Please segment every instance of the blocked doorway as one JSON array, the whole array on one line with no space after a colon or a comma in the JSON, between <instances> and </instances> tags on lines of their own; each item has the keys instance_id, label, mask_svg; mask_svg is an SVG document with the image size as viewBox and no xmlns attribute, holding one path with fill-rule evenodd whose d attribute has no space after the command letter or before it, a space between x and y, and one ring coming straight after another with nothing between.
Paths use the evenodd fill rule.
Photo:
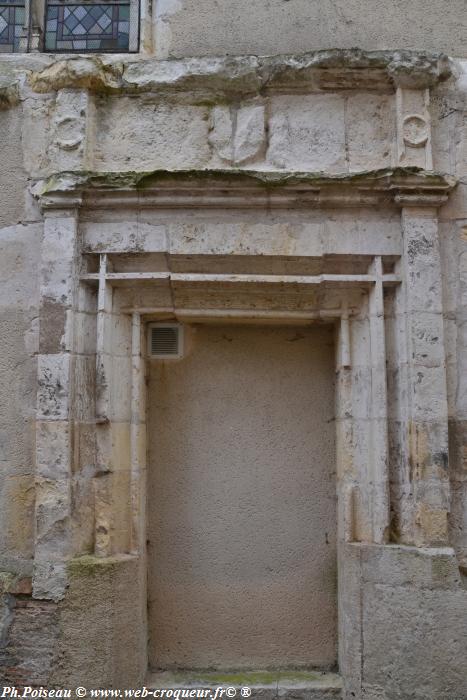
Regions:
<instances>
[{"instance_id":1,"label":"blocked doorway","mask_svg":"<svg viewBox=\"0 0 467 700\"><path fill-rule=\"evenodd\" d=\"M150 360L148 370L148 553L149 667L155 669L333 668L337 658L337 583L333 327L255 326L202 324L185 327L185 355L179 360Z\"/></svg>"}]
</instances>

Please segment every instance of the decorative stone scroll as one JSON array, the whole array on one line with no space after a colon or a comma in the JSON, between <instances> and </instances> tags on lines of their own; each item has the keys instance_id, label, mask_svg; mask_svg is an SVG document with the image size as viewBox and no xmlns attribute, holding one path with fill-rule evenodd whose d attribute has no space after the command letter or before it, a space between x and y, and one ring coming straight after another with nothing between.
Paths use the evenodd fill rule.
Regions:
<instances>
[{"instance_id":1,"label":"decorative stone scroll","mask_svg":"<svg viewBox=\"0 0 467 700\"><path fill-rule=\"evenodd\" d=\"M426 120L423 116L412 114L404 117L402 126L404 143L408 146L416 148L425 146L429 138L429 126Z\"/></svg>"},{"instance_id":2,"label":"decorative stone scroll","mask_svg":"<svg viewBox=\"0 0 467 700\"><path fill-rule=\"evenodd\" d=\"M52 122L52 140L50 146L50 154L55 164L60 164L61 168L70 170L83 168L87 167L86 156L87 144L86 140L87 126L87 121L89 113L89 104L92 98L85 90L63 90L58 92L55 102L55 110Z\"/></svg>"},{"instance_id":3,"label":"decorative stone scroll","mask_svg":"<svg viewBox=\"0 0 467 700\"><path fill-rule=\"evenodd\" d=\"M408 89L398 87L396 93L397 137L398 164L406 166L417 166L428 170L432 170L431 129L429 106L429 91Z\"/></svg>"}]
</instances>

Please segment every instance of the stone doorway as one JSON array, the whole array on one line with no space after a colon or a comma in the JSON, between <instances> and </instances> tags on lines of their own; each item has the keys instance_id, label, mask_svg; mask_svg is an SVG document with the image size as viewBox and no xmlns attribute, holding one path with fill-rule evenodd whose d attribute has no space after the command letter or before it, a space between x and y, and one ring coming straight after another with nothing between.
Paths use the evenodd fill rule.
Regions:
<instances>
[{"instance_id":1,"label":"stone doorway","mask_svg":"<svg viewBox=\"0 0 467 700\"><path fill-rule=\"evenodd\" d=\"M148 528L149 666L154 669L333 668L337 662L337 579L336 546L337 514L335 475L334 327L330 326L221 325L217 324L185 325L186 351L182 360L148 362Z\"/></svg>"}]
</instances>

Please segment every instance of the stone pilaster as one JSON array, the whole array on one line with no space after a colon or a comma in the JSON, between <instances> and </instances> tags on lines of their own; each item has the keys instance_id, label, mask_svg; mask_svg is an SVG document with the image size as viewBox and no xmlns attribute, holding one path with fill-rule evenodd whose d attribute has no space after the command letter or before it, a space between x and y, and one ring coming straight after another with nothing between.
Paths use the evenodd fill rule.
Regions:
<instances>
[{"instance_id":1,"label":"stone pilaster","mask_svg":"<svg viewBox=\"0 0 467 700\"><path fill-rule=\"evenodd\" d=\"M447 518L449 507L447 396L442 306L441 271L437 215L435 208L404 206L402 212L403 255L402 262L402 282L397 301L397 319L400 348L398 363L398 409L400 445L397 451L399 463L395 467L399 473L400 485L401 513L398 536L402 542L420 545L444 545L447 541Z\"/></svg>"},{"instance_id":2,"label":"stone pilaster","mask_svg":"<svg viewBox=\"0 0 467 700\"><path fill-rule=\"evenodd\" d=\"M71 513L72 503L71 488L73 449L73 426L74 376L76 365L76 357L74 351L74 308L77 291L76 249L77 245L77 221L74 211L59 210L46 213L41 254L40 285L40 335L38 365L38 384L36 438L36 532L33 595L38 598L57 600L62 599L66 585L65 562L72 552L71 531Z\"/></svg>"}]
</instances>

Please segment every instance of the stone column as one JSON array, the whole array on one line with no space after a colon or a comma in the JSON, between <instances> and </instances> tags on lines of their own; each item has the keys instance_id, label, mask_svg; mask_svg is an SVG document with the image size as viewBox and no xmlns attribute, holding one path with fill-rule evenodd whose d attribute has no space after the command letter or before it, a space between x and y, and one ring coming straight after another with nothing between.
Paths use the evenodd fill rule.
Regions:
<instances>
[{"instance_id":1,"label":"stone column","mask_svg":"<svg viewBox=\"0 0 467 700\"><path fill-rule=\"evenodd\" d=\"M398 199L402 205L402 222L403 254L401 263L402 283L396 297L396 321L400 348L398 360L398 392L399 444L393 466L398 472L401 500L398 537L401 542L421 546L443 545L447 543L447 519L449 507L447 396L442 306L441 266L438 233L437 210L431 206L423 207L419 204L405 201L401 195Z\"/></svg>"}]
</instances>

